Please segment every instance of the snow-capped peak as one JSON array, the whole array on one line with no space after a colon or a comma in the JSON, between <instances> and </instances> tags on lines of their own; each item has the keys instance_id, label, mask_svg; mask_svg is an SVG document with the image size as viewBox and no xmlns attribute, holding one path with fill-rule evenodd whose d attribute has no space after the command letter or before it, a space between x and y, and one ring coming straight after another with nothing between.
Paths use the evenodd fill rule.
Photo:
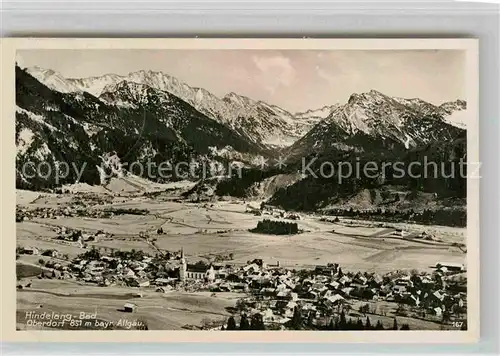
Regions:
<instances>
[{"instance_id":1,"label":"snow-capped peak","mask_svg":"<svg viewBox=\"0 0 500 356\"><path fill-rule=\"evenodd\" d=\"M318 109L311 109L303 112L299 112L295 113L294 117L298 119L308 119L315 118L324 119L329 116L334 109L340 105L341 104L335 104L333 105L327 105L322 107Z\"/></svg>"},{"instance_id":2,"label":"snow-capped peak","mask_svg":"<svg viewBox=\"0 0 500 356\"><path fill-rule=\"evenodd\" d=\"M55 90L63 93L67 93L79 91L79 88L76 86L69 80L65 78L60 74L50 69L44 69L36 66L32 67L26 68L26 72L31 75L46 86L53 90Z\"/></svg>"},{"instance_id":3,"label":"snow-capped peak","mask_svg":"<svg viewBox=\"0 0 500 356\"><path fill-rule=\"evenodd\" d=\"M467 109L466 102L463 100L455 100L457 101L443 103L440 107L447 115L444 116L444 120L448 123L457 127L465 129L470 118Z\"/></svg>"}]
</instances>

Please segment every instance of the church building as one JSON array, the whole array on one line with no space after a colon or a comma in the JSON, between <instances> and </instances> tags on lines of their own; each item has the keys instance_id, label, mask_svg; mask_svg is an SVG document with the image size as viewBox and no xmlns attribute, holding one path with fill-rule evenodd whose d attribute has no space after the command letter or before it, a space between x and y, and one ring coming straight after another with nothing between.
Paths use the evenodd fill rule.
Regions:
<instances>
[{"instance_id":1,"label":"church building","mask_svg":"<svg viewBox=\"0 0 500 356\"><path fill-rule=\"evenodd\" d=\"M189 280L204 280L210 282L215 281L215 271L212 265L198 264L187 264L184 254L183 248L181 251L181 263L179 269L179 280L182 282Z\"/></svg>"}]
</instances>

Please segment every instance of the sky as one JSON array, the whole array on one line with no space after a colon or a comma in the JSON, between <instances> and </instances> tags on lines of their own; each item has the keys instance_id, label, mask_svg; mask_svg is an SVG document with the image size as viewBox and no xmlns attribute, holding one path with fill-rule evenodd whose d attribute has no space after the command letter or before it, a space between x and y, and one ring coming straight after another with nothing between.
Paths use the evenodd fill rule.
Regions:
<instances>
[{"instance_id":1,"label":"sky","mask_svg":"<svg viewBox=\"0 0 500 356\"><path fill-rule=\"evenodd\" d=\"M465 52L457 50L284 50L101 50L25 50L17 52L17 62L22 68L36 66L57 71L65 77L76 78L95 76L111 73L123 75L140 70L162 71L192 86L205 88L220 97L232 92L279 106L293 113L319 108L337 103L345 103L351 94L377 90L387 95L408 98L417 97L437 105L447 101L465 99Z\"/></svg>"}]
</instances>

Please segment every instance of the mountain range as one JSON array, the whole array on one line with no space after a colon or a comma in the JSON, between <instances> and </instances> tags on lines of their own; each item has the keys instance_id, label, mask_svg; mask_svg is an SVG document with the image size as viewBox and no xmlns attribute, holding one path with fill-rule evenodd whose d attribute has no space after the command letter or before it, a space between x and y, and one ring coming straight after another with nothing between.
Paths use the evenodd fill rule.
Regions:
<instances>
[{"instance_id":1,"label":"mountain range","mask_svg":"<svg viewBox=\"0 0 500 356\"><path fill-rule=\"evenodd\" d=\"M318 163L327 158L337 160L359 156L364 160L405 158L424 152L439 152L444 157L455 156L464 150L456 148L464 141L467 118L466 102L461 100L435 105L417 98L409 99L388 96L375 90L352 94L346 103L336 103L320 108L293 114L277 106L234 93L230 93L221 98L202 88L192 87L165 73L143 70L125 75L107 74L99 77L83 78L66 78L53 70L36 67L24 69L16 67L16 105L17 185L31 189L47 188L74 181L77 175L71 174L63 181L44 180L30 175L20 169L27 162L48 162L55 167L61 161L98 166L103 156L113 152L124 161L148 161L176 163L181 161L200 160L211 162L239 162L250 170L259 169L255 164L257 158L285 157L289 173L295 173L302 157L319 157ZM308 178L277 190L272 199L277 204L293 208L304 206L311 208L331 203L338 189L327 183ZM448 191L447 195L463 190L463 185L449 184L445 187L425 183L416 189ZM81 179L92 184L99 184L100 178L96 169L86 169ZM317 202L304 205L305 186L319 196ZM353 181L349 186L349 194L357 194L358 184ZM274 173L252 174L263 179ZM414 184L408 181L401 181L397 184Z\"/></svg>"},{"instance_id":2,"label":"mountain range","mask_svg":"<svg viewBox=\"0 0 500 356\"><path fill-rule=\"evenodd\" d=\"M123 76L108 74L102 76L78 79L70 78L65 78L57 72L37 67L27 68L27 72L48 87L59 92L65 93L86 92L96 97L100 97L104 94L114 91L123 82L141 84L163 92L167 92L176 96L192 106L200 112L220 123L225 125L254 142L273 148L280 148L288 146L306 133L319 119L309 118L305 120L296 119L292 114L281 108L234 93L230 93L220 98L202 88L192 87L167 74L160 72L142 70ZM120 101L112 104L121 105Z\"/></svg>"}]
</instances>

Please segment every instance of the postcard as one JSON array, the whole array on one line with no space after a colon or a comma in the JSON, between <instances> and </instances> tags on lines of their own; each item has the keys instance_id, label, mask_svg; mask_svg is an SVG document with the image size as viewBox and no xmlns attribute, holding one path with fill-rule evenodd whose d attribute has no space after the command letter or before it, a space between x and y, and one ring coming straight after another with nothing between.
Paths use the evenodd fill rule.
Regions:
<instances>
[{"instance_id":1,"label":"postcard","mask_svg":"<svg viewBox=\"0 0 500 356\"><path fill-rule=\"evenodd\" d=\"M478 42L474 39L102 39L15 38L2 40L2 341L67 342L96 341L137 342L385 342L413 343L476 342L479 337L479 255Z\"/></svg>"}]
</instances>

